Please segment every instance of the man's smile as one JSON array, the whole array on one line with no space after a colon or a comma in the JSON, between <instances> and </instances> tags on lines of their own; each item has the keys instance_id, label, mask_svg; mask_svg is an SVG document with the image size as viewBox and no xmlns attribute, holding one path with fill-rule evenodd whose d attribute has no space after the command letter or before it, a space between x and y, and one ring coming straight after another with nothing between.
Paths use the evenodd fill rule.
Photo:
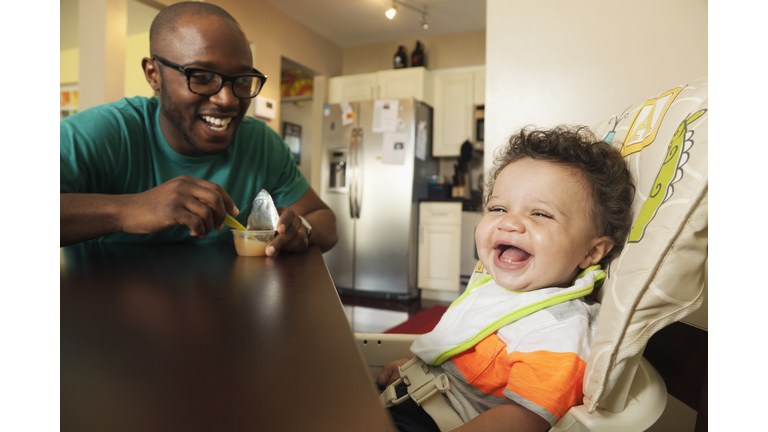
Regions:
<instances>
[{"instance_id":1,"label":"man's smile","mask_svg":"<svg viewBox=\"0 0 768 432\"><path fill-rule=\"evenodd\" d=\"M204 115L201 117L207 126L215 131L225 131L228 127L233 118L229 117L225 117L223 118Z\"/></svg>"}]
</instances>

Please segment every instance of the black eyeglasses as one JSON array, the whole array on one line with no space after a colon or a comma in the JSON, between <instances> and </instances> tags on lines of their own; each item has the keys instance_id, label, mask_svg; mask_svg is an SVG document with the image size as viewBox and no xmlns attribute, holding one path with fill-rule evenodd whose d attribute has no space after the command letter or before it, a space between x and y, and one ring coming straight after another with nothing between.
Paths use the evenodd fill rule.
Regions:
<instances>
[{"instance_id":1,"label":"black eyeglasses","mask_svg":"<svg viewBox=\"0 0 768 432\"><path fill-rule=\"evenodd\" d=\"M169 61L156 55L152 55L152 60L157 60L164 65L177 70L185 74L187 79L189 90L193 93L200 95L209 96L217 94L221 89L225 82L231 82L234 95L240 98L252 98L258 95L267 77L254 68L253 73L230 76L204 69L196 68L187 68Z\"/></svg>"}]
</instances>

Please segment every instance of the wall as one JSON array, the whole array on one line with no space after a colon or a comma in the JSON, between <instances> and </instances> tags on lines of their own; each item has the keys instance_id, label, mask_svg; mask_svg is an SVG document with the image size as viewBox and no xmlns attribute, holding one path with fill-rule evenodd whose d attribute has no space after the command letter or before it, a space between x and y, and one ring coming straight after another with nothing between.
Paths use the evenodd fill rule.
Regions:
<instances>
[{"instance_id":1,"label":"wall","mask_svg":"<svg viewBox=\"0 0 768 432\"><path fill-rule=\"evenodd\" d=\"M485 32L473 32L443 36L419 38L424 47L427 68L431 70L456 67L485 65L486 37ZM410 56L416 45L416 39L411 39L385 43L348 48L344 50L342 74L347 75L351 74L375 72L381 70L388 70L393 68L393 58L399 44L403 44L408 52L410 64Z\"/></svg>"},{"instance_id":2,"label":"wall","mask_svg":"<svg viewBox=\"0 0 768 432\"><path fill-rule=\"evenodd\" d=\"M141 67L141 60L149 55L149 32L126 36L124 74L124 97L132 97L138 95L149 97L153 96L154 92L147 82ZM72 48L60 52L60 84L69 84L78 82L78 66L79 48Z\"/></svg>"},{"instance_id":3,"label":"wall","mask_svg":"<svg viewBox=\"0 0 768 432\"><path fill-rule=\"evenodd\" d=\"M604 0L514 2L502 0L487 0L486 142L485 166L490 168L493 150L518 128L530 123L540 126L550 126L562 123L577 123L593 125L615 114L619 114L631 103L644 100L670 88L708 74L707 59L707 0L649 0L641 3Z\"/></svg>"},{"instance_id":4,"label":"wall","mask_svg":"<svg viewBox=\"0 0 768 432\"><path fill-rule=\"evenodd\" d=\"M66 50L60 51L60 85L69 84L73 84L78 82L78 48L72 48Z\"/></svg>"},{"instance_id":5,"label":"wall","mask_svg":"<svg viewBox=\"0 0 768 432\"><path fill-rule=\"evenodd\" d=\"M260 95L279 102L275 119L266 123L280 134L280 93L281 57L285 57L314 71L319 75L335 76L341 74L343 52L342 48L304 26L285 14L258 0L243 2L239 0L220 0L207 2L220 6L229 12L241 25L249 41L253 42L255 46L254 66L269 77Z\"/></svg>"},{"instance_id":6,"label":"wall","mask_svg":"<svg viewBox=\"0 0 768 432\"><path fill-rule=\"evenodd\" d=\"M311 143L313 139L313 130L312 113L313 105L311 100L302 102L282 103L281 106L282 114L280 120L281 136L282 134L282 126L283 122L287 122L300 125L302 126L302 141L300 163L298 167L304 176L309 180L311 179L312 168L312 150Z\"/></svg>"},{"instance_id":7,"label":"wall","mask_svg":"<svg viewBox=\"0 0 768 432\"><path fill-rule=\"evenodd\" d=\"M139 95L149 97L154 96L154 91L147 82L141 65L142 59L150 56L149 43L149 31L132 35L126 37L125 62L124 68L125 72L124 93L126 97L131 97Z\"/></svg>"}]
</instances>

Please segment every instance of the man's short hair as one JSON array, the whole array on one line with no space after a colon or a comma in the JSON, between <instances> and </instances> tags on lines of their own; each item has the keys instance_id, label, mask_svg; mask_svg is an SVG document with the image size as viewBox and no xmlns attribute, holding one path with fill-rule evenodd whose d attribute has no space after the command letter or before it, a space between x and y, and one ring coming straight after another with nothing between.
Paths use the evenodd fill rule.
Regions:
<instances>
[{"instance_id":1,"label":"man's short hair","mask_svg":"<svg viewBox=\"0 0 768 432\"><path fill-rule=\"evenodd\" d=\"M209 3L199 2L183 2L173 4L161 10L153 21L150 30L150 53L154 55L162 55L162 45L169 35L176 31L182 18L190 16L215 16L233 22L239 29L239 24L230 14L220 7Z\"/></svg>"}]
</instances>

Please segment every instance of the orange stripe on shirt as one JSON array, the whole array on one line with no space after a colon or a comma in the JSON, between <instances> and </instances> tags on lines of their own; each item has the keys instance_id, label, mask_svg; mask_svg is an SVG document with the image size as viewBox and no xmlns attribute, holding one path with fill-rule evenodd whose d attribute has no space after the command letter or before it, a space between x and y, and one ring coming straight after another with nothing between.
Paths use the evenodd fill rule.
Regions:
<instances>
[{"instance_id":1,"label":"orange stripe on shirt","mask_svg":"<svg viewBox=\"0 0 768 432\"><path fill-rule=\"evenodd\" d=\"M495 334L491 334L471 349L451 358L469 384L486 394L493 394L503 398L507 398L502 392L506 389L542 407L559 419L565 414L570 407L582 403L582 384L586 364L574 353L559 353L547 351L537 351L530 353L515 352L511 354L506 353L506 344Z\"/></svg>"},{"instance_id":2,"label":"orange stripe on shirt","mask_svg":"<svg viewBox=\"0 0 768 432\"><path fill-rule=\"evenodd\" d=\"M509 377L508 390L546 409L559 419L567 412L569 408L582 403L583 379L586 363L574 353L561 353L546 351L536 351L529 353L514 352L509 356L512 362L512 366Z\"/></svg>"},{"instance_id":3,"label":"orange stripe on shirt","mask_svg":"<svg viewBox=\"0 0 768 432\"><path fill-rule=\"evenodd\" d=\"M491 334L469 350L452 357L453 361L469 384L487 394L494 394L503 398L507 398L502 393L505 388L509 378L510 367L507 360L506 345L496 334Z\"/></svg>"}]
</instances>

